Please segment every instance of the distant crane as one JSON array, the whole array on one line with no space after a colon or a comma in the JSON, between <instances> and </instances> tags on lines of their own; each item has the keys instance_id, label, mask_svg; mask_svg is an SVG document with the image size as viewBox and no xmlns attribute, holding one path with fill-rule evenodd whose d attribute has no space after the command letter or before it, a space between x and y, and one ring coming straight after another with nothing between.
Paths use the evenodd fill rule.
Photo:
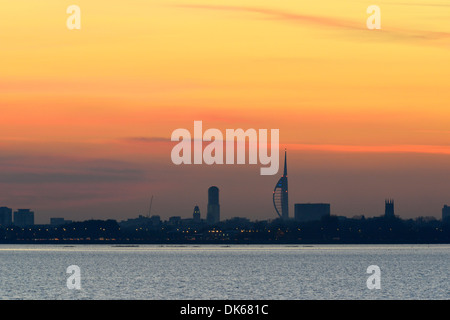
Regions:
<instances>
[{"instance_id":1,"label":"distant crane","mask_svg":"<svg viewBox=\"0 0 450 320\"><path fill-rule=\"evenodd\" d=\"M147 218L150 218L152 205L153 199L153 195L152 195L149 207L149 209L148 213Z\"/></svg>"}]
</instances>

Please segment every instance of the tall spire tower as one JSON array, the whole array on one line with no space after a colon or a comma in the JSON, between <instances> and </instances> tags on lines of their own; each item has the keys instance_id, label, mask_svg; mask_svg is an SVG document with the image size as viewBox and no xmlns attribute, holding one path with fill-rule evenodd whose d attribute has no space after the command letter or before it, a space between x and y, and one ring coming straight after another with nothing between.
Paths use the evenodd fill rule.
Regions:
<instances>
[{"instance_id":1,"label":"tall spire tower","mask_svg":"<svg viewBox=\"0 0 450 320\"><path fill-rule=\"evenodd\" d=\"M285 148L284 172L282 177L278 181L274 189L273 194L273 201L274 207L279 217L283 220L289 220L289 212L288 191L288 187L287 164L287 153Z\"/></svg>"}]
</instances>

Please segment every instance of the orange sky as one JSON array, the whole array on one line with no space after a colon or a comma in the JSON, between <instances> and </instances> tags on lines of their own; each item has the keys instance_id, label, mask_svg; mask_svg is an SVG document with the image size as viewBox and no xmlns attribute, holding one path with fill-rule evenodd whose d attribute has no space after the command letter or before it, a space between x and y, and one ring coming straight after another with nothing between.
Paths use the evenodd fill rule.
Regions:
<instances>
[{"instance_id":1,"label":"orange sky","mask_svg":"<svg viewBox=\"0 0 450 320\"><path fill-rule=\"evenodd\" d=\"M329 0L307 3L266 0L265 1L10 1L2 6L0 15L0 167L3 175L0 204L12 207L33 207L44 223L51 216L64 215L67 210L68 219L111 216L118 219L131 218L147 207L149 195L155 194L155 206L162 217L173 215L189 216L195 203L204 203L209 184L219 184L224 195L230 192L228 211L223 211L223 216L248 215L249 217L274 218L270 196L277 177L260 177L255 167L245 168L247 188L244 188L241 168L174 167L170 162L170 133L178 127L192 130L193 120L202 120L205 128L280 128L280 145L290 149L291 216L294 202L323 201L332 203L332 213L350 215L365 212L377 216L385 197L394 197L400 207L398 213L405 216L432 215L439 217L442 204L450 202L449 195L442 190L450 189L450 5L442 1L343 1ZM76 3L81 9L81 30L67 30L65 8ZM380 5L382 30L368 30L366 9L371 4ZM179 202L166 206L168 189L183 193L192 181L202 181L194 193L180 195ZM259 186L248 199L235 199L241 188L246 189L255 182ZM365 188L355 188L370 183L371 187L360 195L361 203L349 205L350 196ZM336 180L339 190L328 184L322 187L331 176ZM416 175L416 190L404 179ZM368 182L370 172L386 173ZM242 210L253 202L261 203L251 210Z\"/></svg>"}]
</instances>

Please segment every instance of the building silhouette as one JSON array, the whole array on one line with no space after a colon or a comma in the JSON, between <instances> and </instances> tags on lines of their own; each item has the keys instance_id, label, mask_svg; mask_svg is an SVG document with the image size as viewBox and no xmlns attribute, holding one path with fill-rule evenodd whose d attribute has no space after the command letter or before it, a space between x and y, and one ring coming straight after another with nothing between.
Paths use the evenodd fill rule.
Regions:
<instances>
[{"instance_id":1,"label":"building silhouette","mask_svg":"<svg viewBox=\"0 0 450 320\"><path fill-rule=\"evenodd\" d=\"M169 217L169 222L168 220L169 225L174 226L179 226L181 224L181 220L182 220L180 216L171 216L173 217Z\"/></svg>"},{"instance_id":2,"label":"building silhouette","mask_svg":"<svg viewBox=\"0 0 450 320\"><path fill-rule=\"evenodd\" d=\"M72 221L71 220L67 220L63 218L57 217L52 217L54 218L50 218L50 225L55 226L67 224L72 223Z\"/></svg>"},{"instance_id":3,"label":"building silhouette","mask_svg":"<svg viewBox=\"0 0 450 320\"><path fill-rule=\"evenodd\" d=\"M207 216L207 223L210 224L214 224L219 222L220 220L220 215L219 194L219 189L215 186L213 186L208 189L208 195Z\"/></svg>"},{"instance_id":4,"label":"building silhouette","mask_svg":"<svg viewBox=\"0 0 450 320\"><path fill-rule=\"evenodd\" d=\"M442 221L447 220L449 220L450 222L450 206L444 205L444 207L442 209Z\"/></svg>"},{"instance_id":5,"label":"building silhouette","mask_svg":"<svg viewBox=\"0 0 450 320\"><path fill-rule=\"evenodd\" d=\"M330 217L330 204L326 203L301 203L294 205L295 215L295 220L301 222L305 222L321 220L324 217Z\"/></svg>"},{"instance_id":6,"label":"building silhouette","mask_svg":"<svg viewBox=\"0 0 450 320\"><path fill-rule=\"evenodd\" d=\"M284 171L283 175L278 181L274 189L273 194L273 204L276 211L279 217L283 220L289 220L289 211L288 192L288 188L287 165L287 155L285 149Z\"/></svg>"},{"instance_id":7,"label":"building silhouette","mask_svg":"<svg viewBox=\"0 0 450 320\"><path fill-rule=\"evenodd\" d=\"M152 226L159 226L161 223L161 219L159 215L152 215L150 218L150 219Z\"/></svg>"},{"instance_id":8,"label":"building silhouette","mask_svg":"<svg viewBox=\"0 0 450 320\"><path fill-rule=\"evenodd\" d=\"M8 226L12 225L12 209L7 207L0 207L0 226Z\"/></svg>"},{"instance_id":9,"label":"building silhouette","mask_svg":"<svg viewBox=\"0 0 450 320\"><path fill-rule=\"evenodd\" d=\"M193 222L198 223L200 223L201 219L201 217L200 210L198 206L195 206L193 214Z\"/></svg>"},{"instance_id":10,"label":"building silhouette","mask_svg":"<svg viewBox=\"0 0 450 320\"><path fill-rule=\"evenodd\" d=\"M14 225L18 226L19 227L24 227L33 226L34 224L34 212L29 209L18 209L18 210L14 212Z\"/></svg>"},{"instance_id":11,"label":"building silhouette","mask_svg":"<svg viewBox=\"0 0 450 320\"><path fill-rule=\"evenodd\" d=\"M394 200L392 199L386 199L385 202L385 215L383 215L387 218L393 218L395 217L394 212Z\"/></svg>"}]
</instances>

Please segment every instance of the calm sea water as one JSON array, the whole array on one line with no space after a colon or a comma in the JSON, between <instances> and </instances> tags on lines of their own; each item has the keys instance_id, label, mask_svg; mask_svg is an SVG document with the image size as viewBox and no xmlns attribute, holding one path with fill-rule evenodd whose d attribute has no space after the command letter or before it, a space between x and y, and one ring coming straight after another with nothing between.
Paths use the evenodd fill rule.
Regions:
<instances>
[{"instance_id":1,"label":"calm sea water","mask_svg":"<svg viewBox=\"0 0 450 320\"><path fill-rule=\"evenodd\" d=\"M0 245L0 299L40 299L93 299L97 300L112 299L130 300L141 299L281 299L285 300L298 299L450 299L450 245L327 245L297 246L281 245L183 246L142 245L135 247L124 247L109 245ZM81 290L67 288L67 279L72 275L66 272L69 265L77 265L80 269ZM366 272L369 265L379 265L381 289L368 289L366 282L371 275Z\"/></svg>"}]
</instances>

